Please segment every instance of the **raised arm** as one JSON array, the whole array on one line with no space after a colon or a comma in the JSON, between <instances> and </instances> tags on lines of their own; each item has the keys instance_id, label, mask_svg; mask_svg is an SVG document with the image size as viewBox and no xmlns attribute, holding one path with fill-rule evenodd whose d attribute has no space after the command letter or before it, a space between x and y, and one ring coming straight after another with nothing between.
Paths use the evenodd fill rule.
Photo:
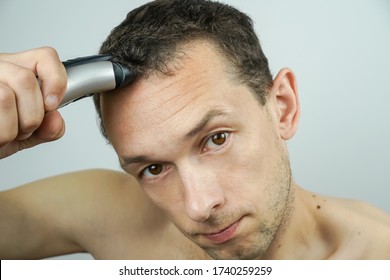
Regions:
<instances>
[{"instance_id":1,"label":"raised arm","mask_svg":"<svg viewBox=\"0 0 390 280\"><path fill-rule=\"evenodd\" d=\"M0 259L33 259L78 252L88 252L99 258L123 257L128 252L135 255L144 249L138 241L140 233L145 240L145 233L152 232L154 228L161 225L162 219L158 211L145 196L134 179L130 176L121 172L98 170L92 170L56 176L25 185L11 190L0 192ZM42 143L58 139L64 134L64 121L56 109L66 89L66 72L55 50L47 47L14 54L0 54L0 159L9 156L19 151ZM129 245L129 250L123 250L125 244ZM139 246L139 251L135 250L133 246ZM117 255L122 250L124 254Z\"/></svg>"},{"instance_id":2,"label":"raised arm","mask_svg":"<svg viewBox=\"0 0 390 280\"><path fill-rule=\"evenodd\" d=\"M0 259L31 259L42 258L78 252L88 252L100 258L111 257L112 251L115 251L115 241L124 240L138 240L141 229L147 224L154 224L147 219L153 219L153 207L144 196L142 191L132 177L120 172L104 170L91 170L66 174L48 178L0 193ZM144 214L148 218L143 218Z\"/></svg>"}]
</instances>

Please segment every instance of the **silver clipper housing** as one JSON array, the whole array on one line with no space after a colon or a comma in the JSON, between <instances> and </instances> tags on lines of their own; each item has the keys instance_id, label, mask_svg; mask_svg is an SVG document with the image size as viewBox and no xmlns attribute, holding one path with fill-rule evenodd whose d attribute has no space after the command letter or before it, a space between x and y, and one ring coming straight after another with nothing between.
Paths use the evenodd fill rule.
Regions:
<instances>
[{"instance_id":1,"label":"silver clipper housing","mask_svg":"<svg viewBox=\"0 0 390 280\"><path fill-rule=\"evenodd\" d=\"M93 94L107 91L127 85L134 80L135 74L130 68L122 64L112 61L112 55L96 55L92 56L82 57L63 62L67 72L68 78L67 89L65 95L60 104L59 108L85 97L93 95Z\"/></svg>"}]
</instances>

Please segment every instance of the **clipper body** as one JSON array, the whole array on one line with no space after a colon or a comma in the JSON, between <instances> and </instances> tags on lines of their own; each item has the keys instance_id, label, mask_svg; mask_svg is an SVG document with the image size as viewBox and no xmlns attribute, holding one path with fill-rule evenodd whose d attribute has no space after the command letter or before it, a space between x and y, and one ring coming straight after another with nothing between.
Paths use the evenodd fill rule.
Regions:
<instances>
[{"instance_id":1,"label":"clipper body","mask_svg":"<svg viewBox=\"0 0 390 280\"><path fill-rule=\"evenodd\" d=\"M63 62L67 72L68 78L67 89L64 97L59 107L61 107L85 97L90 96L96 93L112 90L129 84L134 78L134 72L126 66L112 61L112 56L108 55L97 55L93 56L83 57Z\"/></svg>"}]
</instances>

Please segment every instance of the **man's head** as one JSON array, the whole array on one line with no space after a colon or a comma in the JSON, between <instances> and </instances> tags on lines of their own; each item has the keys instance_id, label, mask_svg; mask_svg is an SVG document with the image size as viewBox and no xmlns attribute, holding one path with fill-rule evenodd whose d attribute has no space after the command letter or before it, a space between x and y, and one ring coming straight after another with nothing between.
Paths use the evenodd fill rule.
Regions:
<instances>
[{"instance_id":1,"label":"man's head","mask_svg":"<svg viewBox=\"0 0 390 280\"><path fill-rule=\"evenodd\" d=\"M178 65L171 62L180 57L185 51L182 46L194 40L203 39L215 45L217 50L222 54L230 65L235 77L248 86L262 105L266 103L267 95L272 83L272 77L268 66L268 62L262 50L258 39L254 31L252 21L248 16L232 7L217 2L201 0L157 0L140 7L130 12L124 21L113 30L101 47L100 53L113 55L119 61L130 66L136 73L139 80L147 77L152 73L157 73L164 76L171 75ZM94 96L95 105L100 117L100 94ZM105 136L105 127L101 125L102 131Z\"/></svg>"},{"instance_id":2,"label":"man's head","mask_svg":"<svg viewBox=\"0 0 390 280\"><path fill-rule=\"evenodd\" d=\"M169 54L163 46L161 55L157 50L158 40L138 57L135 66L140 76L133 84L109 94L102 94L99 103L107 137L117 153L123 169L134 176L154 203L161 208L183 234L196 243L214 258L259 258L264 256L272 245L288 215L291 198L291 177L287 151L284 141L292 137L296 129L299 112L294 76L290 70L284 68L273 81L263 82L270 78L265 58L249 60L253 51L240 49L233 57L240 56L236 62L225 53L234 47L221 45L203 34L178 42ZM215 4L203 1L176 1L183 10L181 15L189 22L196 21L208 11L202 7ZM147 9L143 12L136 10L143 18L150 17L150 21L159 16ZM123 47L121 60L125 59L123 54L132 52L132 48L119 40L116 44ZM245 78L237 65L249 63L245 68L252 78ZM235 13L230 13L237 30L241 20ZM213 14L231 8L216 4ZM137 16L133 15L136 29L142 30L143 21L137 22ZM209 15L208 20L203 19L204 24L217 21L219 17ZM194 4L195 10L183 9L183 2ZM166 21L156 19L155 28L160 24L171 25L167 17ZM227 32L223 24L213 24L212 30L222 29ZM150 5L169 5L172 1L157 1ZM155 63L146 53L161 59L162 64ZM128 63L134 63L134 55L127 54ZM229 44L241 44L233 36ZM129 32L113 31L126 37ZM148 32L145 36L153 36L154 32ZM249 27L244 24L241 33ZM263 57L262 53L252 56ZM265 94L262 98L260 94L263 90ZM244 23L250 21L245 17ZM188 23L189 28L195 24ZM260 52L260 47L254 47Z\"/></svg>"}]
</instances>

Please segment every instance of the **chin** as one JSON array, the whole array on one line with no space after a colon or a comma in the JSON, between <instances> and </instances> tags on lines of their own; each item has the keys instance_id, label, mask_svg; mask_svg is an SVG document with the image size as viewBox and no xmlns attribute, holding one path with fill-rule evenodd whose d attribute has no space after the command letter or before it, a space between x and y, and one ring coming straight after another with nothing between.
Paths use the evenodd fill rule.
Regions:
<instances>
[{"instance_id":1,"label":"chin","mask_svg":"<svg viewBox=\"0 0 390 280\"><path fill-rule=\"evenodd\" d=\"M223 251L213 249L215 250L209 250L205 252L207 252L209 256L216 260L249 260L258 259L262 257L262 252L254 251L256 250L249 251L245 250L229 251L223 250Z\"/></svg>"},{"instance_id":2,"label":"chin","mask_svg":"<svg viewBox=\"0 0 390 280\"><path fill-rule=\"evenodd\" d=\"M208 248L203 248L209 256L216 260L246 260L261 259L265 253L266 249L264 248L256 242L252 242L250 243L246 243L245 245L241 245L233 244L230 247L229 244L220 245L220 247Z\"/></svg>"}]
</instances>

